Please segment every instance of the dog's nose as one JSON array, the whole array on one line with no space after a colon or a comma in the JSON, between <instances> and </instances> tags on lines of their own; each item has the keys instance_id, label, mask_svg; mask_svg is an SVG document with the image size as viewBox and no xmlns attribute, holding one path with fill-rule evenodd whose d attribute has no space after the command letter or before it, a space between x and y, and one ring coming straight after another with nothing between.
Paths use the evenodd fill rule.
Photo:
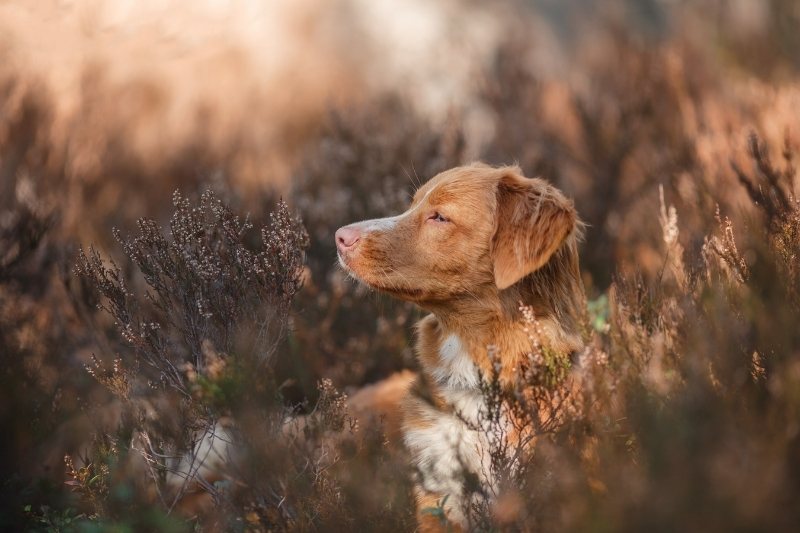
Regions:
<instances>
[{"instance_id":1,"label":"dog's nose","mask_svg":"<svg viewBox=\"0 0 800 533\"><path fill-rule=\"evenodd\" d=\"M347 226L338 229L335 234L335 237L337 248L341 253L350 249L357 243L361 236L361 231L357 228L353 226Z\"/></svg>"}]
</instances>

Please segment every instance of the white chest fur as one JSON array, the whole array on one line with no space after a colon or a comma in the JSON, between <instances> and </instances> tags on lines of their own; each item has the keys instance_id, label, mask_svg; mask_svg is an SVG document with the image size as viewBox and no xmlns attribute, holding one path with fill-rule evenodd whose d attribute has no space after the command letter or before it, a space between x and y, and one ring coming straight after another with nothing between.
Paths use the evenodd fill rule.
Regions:
<instances>
[{"instance_id":1,"label":"white chest fur","mask_svg":"<svg viewBox=\"0 0 800 533\"><path fill-rule=\"evenodd\" d=\"M432 370L433 376L443 388L472 388L477 389L479 382L479 378L476 367L458 335L450 334L442 340L439 350L439 359L437 364Z\"/></svg>"},{"instance_id":2,"label":"white chest fur","mask_svg":"<svg viewBox=\"0 0 800 533\"><path fill-rule=\"evenodd\" d=\"M446 508L451 520L463 522L466 501L464 497L464 483L467 475L476 475L482 487L490 486L490 453L487 435L481 427L486 407L480 388L480 380L477 368L461 340L455 335L448 335L441 341L436 365L427 370L435 381L438 392L452 410L443 411L430 404L423 407L421 425L406 428L404 440L419 470L422 486L426 491L448 497Z\"/></svg>"}]
</instances>

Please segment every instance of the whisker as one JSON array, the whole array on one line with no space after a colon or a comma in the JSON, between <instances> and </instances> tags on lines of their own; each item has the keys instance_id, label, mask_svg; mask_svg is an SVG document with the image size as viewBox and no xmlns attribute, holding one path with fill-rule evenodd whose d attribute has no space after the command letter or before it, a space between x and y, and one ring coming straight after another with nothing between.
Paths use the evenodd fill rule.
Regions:
<instances>
[{"instance_id":1,"label":"whisker","mask_svg":"<svg viewBox=\"0 0 800 533\"><path fill-rule=\"evenodd\" d=\"M416 177L418 185L418 188L421 187L422 183L422 181L416 172L414 165L413 159L410 161L415 178Z\"/></svg>"},{"instance_id":2,"label":"whisker","mask_svg":"<svg viewBox=\"0 0 800 533\"><path fill-rule=\"evenodd\" d=\"M412 191L413 189L414 193L419 189L419 184L413 180L411 173L410 175L407 170L404 166L403 168L402 168L412 186ZM413 167L413 161L412 163L412 169ZM413 194L409 195L413 197Z\"/></svg>"}]
</instances>

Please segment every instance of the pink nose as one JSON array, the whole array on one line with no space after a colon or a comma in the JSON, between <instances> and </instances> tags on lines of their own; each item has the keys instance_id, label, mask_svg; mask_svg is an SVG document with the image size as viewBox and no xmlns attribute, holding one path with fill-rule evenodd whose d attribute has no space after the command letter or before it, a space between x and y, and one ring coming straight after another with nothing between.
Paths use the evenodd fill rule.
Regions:
<instances>
[{"instance_id":1,"label":"pink nose","mask_svg":"<svg viewBox=\"0 0 800 533\"><path fill-rule=\"evenodd\" d=\"M337 248L340 252L348 251L357 243L361 236L361 231L357 228L353 226L347 226L337 229L335 237Z\"/></svg>"}]
</instances>

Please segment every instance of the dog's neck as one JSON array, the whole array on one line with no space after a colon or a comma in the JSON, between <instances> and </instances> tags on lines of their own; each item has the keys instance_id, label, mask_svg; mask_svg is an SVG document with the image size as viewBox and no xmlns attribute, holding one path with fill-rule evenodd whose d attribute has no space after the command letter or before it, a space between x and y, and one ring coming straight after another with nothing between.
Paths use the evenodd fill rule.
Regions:
<instances>
[{"instance_id":1,"label":"dog's neck","mask_svg":"<svg viewBox=\"0 0 800 533\"><path fill-rule=\"evenodd\" d=\"M571 242L552 258L551 262L508 289L500 291L490 284L479 286L445 301L429 303L423 307L432 313L434 320L428 319L420 325L418 350L423 368L434 368L441 363L443 345L450 339L458 341L458 345L483 372L491 371L490 350L497 356L501 365L501 377L510 377L533 349L532 342L536 342L543 348L561 354L569 354L582 348L581 322L584 294L579 273L576 246ZM529 313L527 321L521 306L526 306Z\"/></svg>"},{"instance_id":2,"label":"dog's neck","mask_svg":"<svg viewBox=\"0 0 800 533\"><path fill-rule=\"evenodd\" d=\"M581 338L579 332L572 327L577 321L557 317L555 310L544 302L528 301L527 305L532 311L533 321L526 320L520 308L520 296L518 291L509 291L504 294L482 295L478 298L466 297L450 301L447 306L428 306L433 314L420 324L418 350L424 371L434 370L441 367L442 359L447 357L448 343L455 343L485 375L492 370L491 351L500 363L501 377L504 381L510 380L523 359L533 350L533 340L546 349L563 354L568 354L581 348Z\"/></svg>"}]
</instances>

